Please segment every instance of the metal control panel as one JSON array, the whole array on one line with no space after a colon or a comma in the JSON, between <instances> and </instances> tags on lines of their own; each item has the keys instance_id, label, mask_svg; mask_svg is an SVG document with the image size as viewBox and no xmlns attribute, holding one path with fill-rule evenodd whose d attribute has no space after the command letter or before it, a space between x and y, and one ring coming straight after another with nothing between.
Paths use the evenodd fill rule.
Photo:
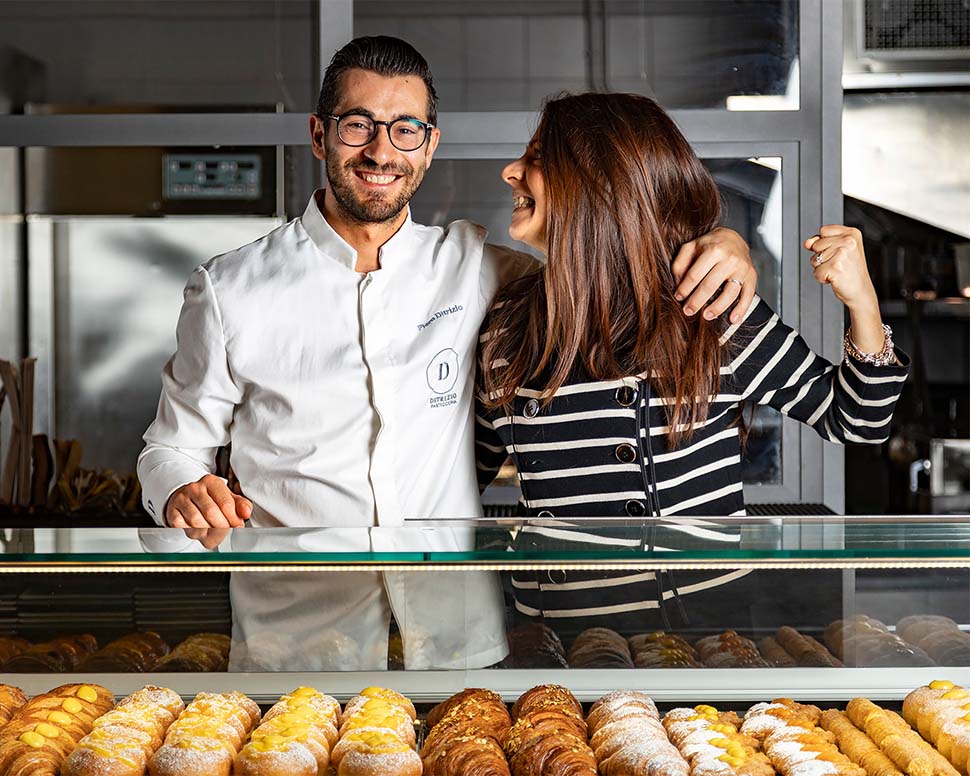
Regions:
<instances>
[{"instance_id":1,"label":"metal control panel","mask_svg":"<svg viewBox=\"0 0 970 776\"><path fill-rule=\"evenodd\" d=\"M163 155L163 197L168 200L187 200L210 199L233 200L256 200L262 196L262 158L255 154L207 154L169 153Z\"/></svg>"}]
</instances>

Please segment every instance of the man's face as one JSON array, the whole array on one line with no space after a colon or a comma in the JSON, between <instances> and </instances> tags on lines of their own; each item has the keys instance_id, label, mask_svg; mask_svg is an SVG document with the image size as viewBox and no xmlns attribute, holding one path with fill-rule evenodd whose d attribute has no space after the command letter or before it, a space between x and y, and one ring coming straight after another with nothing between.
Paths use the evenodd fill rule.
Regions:
<instances>
[{"instance_id":1,"label":"man's face","mask_svg":"<svg viewBox=\"0 0 970 776\"><path fill-rule=\"evenodd\" d=\"M378 125L374 139L363 147L349 147L337 137L336 121L330 120L325 123L313 116L310 121L313 155L325 162L330 192L337 206L347 218L360 223L379 223L394 220L407 205L422 181L437 146L440 133L436 128L432 130L426 144L413 151L401 151L391 143L385 125ZM379 121L392 121L406 116L427 122L428 93L422 78L415 76L382 76L369 71L354 69L341 76L340 98L333 114L361 113Z\"/></svg>"}]
</instances>

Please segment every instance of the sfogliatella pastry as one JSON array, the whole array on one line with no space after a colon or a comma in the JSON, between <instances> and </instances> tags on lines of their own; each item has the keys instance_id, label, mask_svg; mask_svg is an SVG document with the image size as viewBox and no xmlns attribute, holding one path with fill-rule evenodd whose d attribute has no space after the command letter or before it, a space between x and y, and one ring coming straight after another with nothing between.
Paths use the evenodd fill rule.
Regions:
<instances>
[{"instance_id":1,"label":"sfogliatella pastry","mask_svg":"<svg viewBox=\"0 0 970 776\"><path fill-rule=\"evenodd\" d=\"M820 726L833 735L840 750L855 763L865 769L867 776L905 776L867 734L855 727L844 713L836 709L828 709L821 714Z\"/></svg>"},{"instance_id":2,"label":"sfogliatella pastry","mask_svg":"<svg viewBox=\"0 0 970 776\"><path fill-rule=\"evenodd\" d=\"M586 720L591 743L600 776L626 776L633 773L647 776L689 776L689 766L676 747L671 744L662 725L654 702L646 693L637 691L617 691L603 696L591 708Z\"/></svg>"},{"instance_id":3,"label":"sfogliatella pastry","mask_svg":"<svg viewBox=\"0 0 970 776\"><path fill-rule=\"evenodd\" d=\"M153 670L161 672L215 672L226 671L231 644L231 638L225 634L207 633L200 633L188 637L158 661Z\"/></svg>"},{"instance_id":4,"label":"sfogliatella pastry","mask_svg":"<svg viewBox=\"0 0 970 776\"><path fill-rule=\"evenodd\" d=\"M148 631L128 634L108 644L84 659L79 667L79 671L96 672L147 672L153 669L160 659L170 652L167 643L156 633Z\"/></svg>"},{"instance_id":5,"label":"sfogliatella pastry","mask_svg":"<svg viewBox=\"0 0 970 776\"><path fill-rule=\"evenodd\" d=\"M897 633L908 642L922 648L938 665L970 666L970 633L963 632L951 618L935 615L914 615L900 619L897 624Z\"/></svg>"},{"instance_id":6,"label":"sfogliatella pastry","mask_svg":"<svg viewBox=\"0 0 970 776\"><path fill-rule=\"evenodd\" d=\"M340 718L339 739L331 754L331 768L340 776L422 776L422 759L414 749L415 741L414 723L416 713L410 700L390 689L370 687L348 702Z\"/></svg>"},{"instance_id":7,"label":"sfogliatella pastry","mask_svg":"<svg viewBox=\"0 0 970 776\"><path fill-rule=\"evenodd\" d=\"M959 776L959 772L937 751L912 730L903 718L891 711L880 707L865 698L855 698L847 705L846 714L855 726L866 733L900 769L910 776Z\"/></svg>"},{"instance_id":8,"label":"sfogliatella pastry","mask_svg":"<svg viewBox=\"0 0 970 776\"><path fill-rule=\"evenodd\" d=\"M686 640L679 636L660 631L636 635L627 640L636 667L701 667L696 651Z\"/></svg>"},{"instance_id":9,"label":"sfogliatella pastry","mask_svg":"<svg viewBox=\"0 0 970 776\"><path fill-rule=\"evenodd\" d=\"M577 636L568 654L569 666L575 668L634 668L633 661L629 646L625 638L618 633L608 628L597 627L585 630Z\"/></svg>"},{"instance_id":10,"label":"sfogliatella pastry","mask_svg":"<svg viewBox=\"0 0 970 776\"><path fill-rule=\"evenodd\" d=\"M944 680L938 680L915 690L906 697L903 704L903 716L907 723L917 730L923 738L934 744L939 751L958 770L970 773L970 693L964 688Z\"/></svg>"},{"instance_id":11,"label":"sfogliatella pastry","mask_svg":"<svg viewBox=\"0 0 970 776\"><path fill-rule=\"evenodd\" d=\"M338 737L337 725L340 709L336 700L309 687L301 687L283 697L267 712L259 726L253 731L250 741L242 749L235 763L234 776L324 776L329 766L330 752Z\"/></svg>"},{"instance_id":12,"label":"sfogliatella pastry","mask_svg":"<svg viewBox=\"0 0 970 776\"><path fill-rule=\"evenodd\" d=\"M923 649L904 640L898 635L890 632L884 623L863 614L843 620L836 620L825 629L824 635L825 643L832 653L849 665L860 666L927 666L934 665L934 661Z\"/></svg>"},{"instance_id":13,"label":"sfogliatella pastry","mask_svg":"<svg viewBox=\"0 0 970 776\"><path fill-rule=\"evenodd\" d=\"M92 731L82 738L63 766L60 776L143 776L151 758L161 745L170 726L185 708L179 695L171 690L155 686L147 686L124 699L113 709L96 720Z\"/></svg>"},{"instance_id":14,"label":"sfogliatella pastry","mask_svg":"<svg viewBox=\"0 0 970 776\"><path fill-rule=\"evenodd\" d=\"M505 743L505 750L513 776L553 776L562 772L574 776L597 776L596 762L592 751L587 744L587 729L581 705L568 689L557 685L543 685L530 689L515 702L511 714L513 722Z\"/></svg>"},{"instance_id":15,"label":"sfogliatella pastry","mask_svg":"<svg viewBox=\"0 0 970 776\"><path fill-rule=\"evenodd\" d=\"M728 631L703 638L697 641L694 646L701 660L705 667L769 667L769 663L760 654L755 643L749 639L741 636L734 631Z\"/></svg>"},{"instance_id":16,"label":"sfogliatella pastry","mask_svg":"<svg viewBox=\"0 0 970 776\"><path fill-rule=\"evenodd\" d=\"M106 688L96 685L71 684L61 686L33 698L16 712L10 721L0 732L0 774L7 776L58 776L64 762L82 738L90 732L95 721L114 706L114 697Z\"/></svg>"},{"instance_id":17,"label":"sfogliatella pastry","mask_svg":"<svg viewBox=\"0 0 970 776\"><path fill-rule=\"evenodd\" d=\"M248 735L260 720L259 706L241 692L224 693L199 693L168 730L163 743L150 760L149 769L150 776L229 776L235 759Z\"/></svg>"},{"instance_id":18,"label":"sfogliatella pastry","mask_svg":"<svg viewBox=\"0 0 970 776\"><path fill-rule=\"evenodd\" d=\"M810 636L805 635L788 626L783 626L776 631L774 639L791 655L799 666L820 667L840 667L843 663L828 651L825 646Z\"/></svg>"},{"instance_id":19,"label":"sfogliatella pastry","mask_svg":"<svg viewBox=\"0 0 970 776\"><path fill-rule=\"evenodd\" d=\"M533 622L520 625L512 629L508 634L510 654L503 662L503 667L514 668L567 668L568 666L563 645L558 635L550 628L543 623Z\"/></svg>"},{"instance_id":20,"label":"sfogliatella pastry","mask_svg":"<svg viewBox=\"0 0 970 776\"><path fill-rule=\"evenodd\" d=\"M492 691L481 689L467 689L455 695L433 708L426 720L430 728L421 750L425 776L462 776L467 773L479 776L509 776L510 772L502 747L511 726L511 718L501 697Z\"/></svg>"},{"instance_id":21,"label":"sfogliatella pastry","mask_svg":"<svg viewBox=\"0 0 970 776\"><path fill-rule=\"evenodd\" d=\"M719 712L716 708L706 705L700 705L693 708L674 708L663 717L663 726L672 742L689 762L691 776L774 776L774 769L765 754L759 750L759 743L756 739L739 732L740 719L735 712Z\"/></svg>"},{"instance_id":22,"label":"sfogliatella pastry","mask_svg":"<svg viewBox=\"0 0 970 776\"><path fill-rule=\"evenodd\" d=\"M758 648L763 657L773 666L778 667L792 667L797 666L796 660L772 637L765 637L758 641Z\"/></svg>"},{"instance_id":23,"label":"sfogliatella pastry","mask_svg":"<svg viewBox=\"0 0 970 776\"><path fill-rule=\"evenodd\" d=\"M796 703L788 699L779 699L770 703L755 704L745 715L741 730L762 742L762 748L776 770L783 776L867 776L865 769L855 763L839 750L835 743L835 735L816 725L822 715L817 707Z\"/></svg>"},{"instance_id":24,"label":"sfogliatella pastry","mask_svg":"<svg viewBox=\"0 0 970 776\"><path fill-rule=\"evenodd\" d=\"M49 672L64 673L76 671L84 660L98 649L97 639L89 633L84 635L59 637L46 642L33 645L6 661L1 668L4 672L33 673L44 673Z\"/></svg>"},{"instance_id":25,"label":"sfogliatella pastry","mask_svg":"<svg viewBox=\"0 0 970 776\"><path fill-rule=\"evenodd\" d=\"M27 703L27 697L20 688L13 686L4 684L0 684L0 730L8 722L17 711Z\"/></svg>"},{"instance_id":26,"label":"sfogliatella pastry","mask_svg":"<svg viewBox=\"0 0 970 776\"><path fill-rule=\"evenodd\" d=\"M0 636L0 667L13 657L25 651L31 646L29 641L18 637Z\"/></svg>"}]
</instances>

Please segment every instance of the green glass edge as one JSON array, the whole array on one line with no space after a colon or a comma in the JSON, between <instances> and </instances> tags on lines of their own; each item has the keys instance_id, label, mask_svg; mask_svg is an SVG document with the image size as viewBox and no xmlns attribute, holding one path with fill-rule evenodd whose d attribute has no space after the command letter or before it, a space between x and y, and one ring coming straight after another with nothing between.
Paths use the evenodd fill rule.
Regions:
<instances>
[{"instance_id":1,"label":"green glass edge","mask_svg":"<svg viewBox=\"0 0 970 776\"><path fill-rule=\"evenodd\" d=\"M305 552L255 553L125 553L111 554L29 553L0 555L0 572L5 564L69 564L74 565L97 564L167 564L190 565L221 564L344 564L395 563L399 564L518 563L534 561L591 562L637 561L652 562L674 561L678 562L771 561L879 560L887 558L921 560L945 559L970 560L970 548L939 547L930 549L887 547L862 547L846 549L822 550L761 550L644 552L628 550L556 552L504 551L340 553Z\"/></svg>"}]
</instances>

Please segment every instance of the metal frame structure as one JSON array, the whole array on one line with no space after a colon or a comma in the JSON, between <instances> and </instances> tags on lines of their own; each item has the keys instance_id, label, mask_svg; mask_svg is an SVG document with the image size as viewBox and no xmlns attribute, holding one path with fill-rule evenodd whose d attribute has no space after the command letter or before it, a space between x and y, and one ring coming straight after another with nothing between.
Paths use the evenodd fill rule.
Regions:
<instances>
[{"instance_id":1,"label":"metal frame structure","mask_svg":"<svg viewBox=\"0 0 970 776\"><path fill-rule=\"evenodd\" d=\"M842 221L841 165L842 0L801 0L799 8L799 108L788 111L673 110L672 116L702 156L739 158L779 156L783 159L783 255L781 280L784 316L818 352L833 362L841 357L843 311L837 300L814 281L800 239L817 231L818 225ZM183 114L115 115L0 116L0 146L105 146L308 145L306 115L254 113ZM751 502L820 502L839 514L844 511L844 457L841 448L826 446L814 433L785 418L783 437L783 483L749 488L745 497ZM538 119L532 112L440 113L439 120L443 135L437 159L508 159L520 153ZM317 70L353 33L353 0L319 0ZM29 298L49 297L53 289L37 286L38 279L50 274L31 267ZM45 326L30 310L22 314L30 343ZM18 283L6 261L0 263L0 284ZM10 346L1 335L0 346Z\"/></svg>"}]
</instances>

